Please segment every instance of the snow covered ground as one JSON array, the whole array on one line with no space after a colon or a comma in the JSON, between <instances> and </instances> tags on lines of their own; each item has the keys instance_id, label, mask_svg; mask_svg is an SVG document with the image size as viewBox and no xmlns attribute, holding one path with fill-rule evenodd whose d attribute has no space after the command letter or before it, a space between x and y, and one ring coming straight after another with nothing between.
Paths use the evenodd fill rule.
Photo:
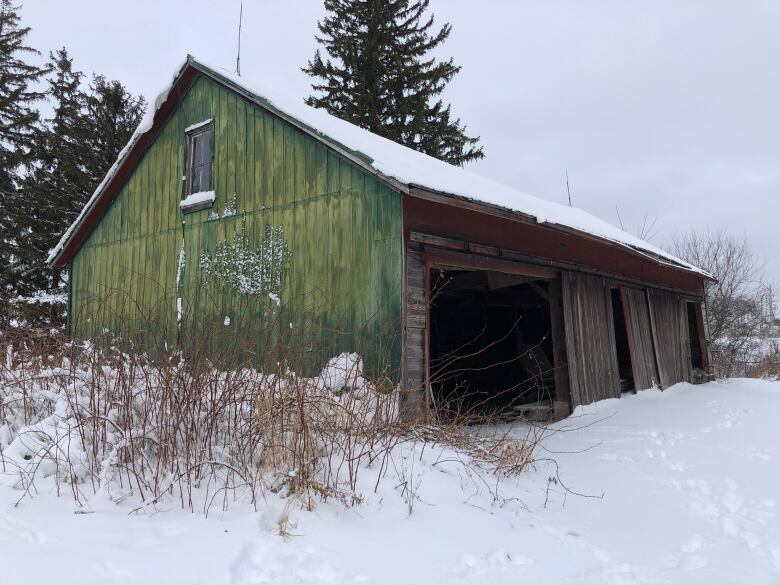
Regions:
<instances>
[{"instance_id":1,"label":"snow covered ground","mask_svg":"<svg viewBox=\"0 0 780 585\"><path fill-rule=\"evenodd\" d=\"M184 512L171 503L143 514L127 514L136 504L92 501L88 513L76 513L71 499L44 492L15 504L22 494L0 476L0 582L20 584L235 584L433 584L602 583L759 584L780 582L780 382L736 380L699 386L681 384L663 392L652 390L579 409L575 416L552 427L559 431L546 438L538 456L554 458L569 492L547 480L554 475L554 464L540 461L535 471L509 479L473 475L447 452L428 448L421 454L408 444L405 458L380 481L376 494L370 472L361 477L364 504L348 510L336 502L318 505L312 512L292 510L286 539L276 533L286 503L273 494L255 510L237 505L207 518Z\"/></svg>"}]
</instances>

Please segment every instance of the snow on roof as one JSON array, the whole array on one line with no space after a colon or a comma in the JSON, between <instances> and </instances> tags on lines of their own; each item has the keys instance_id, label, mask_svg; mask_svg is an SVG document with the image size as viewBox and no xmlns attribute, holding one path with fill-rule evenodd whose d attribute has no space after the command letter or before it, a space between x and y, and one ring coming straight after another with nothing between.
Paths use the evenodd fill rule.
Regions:
<instances>
[{"instance_id":1,"label":"snow on roof","mask_svg":"<svg viewBox=\"0 0 780 585\"><path fill-rule=\"evenodd\" d=\"M325 141L337 144L357 153L374 171L403 185L419 187L447 194L530 216L541 224L564 227L595 236L652 256L656 260L707 276L706 272L633 235L626 232L576 207L570 207L521 192L462 168L454 166L394 142L333 116L322 110L305 105L302 99L282 95L272 88L235 75L220 67L210 65L189 56L173 79L159 95L127 145L75 222L66 232L56 247L50 252L48 262L54 262L75 230L140 136L152 127L153 115L165 100L176 79L189 64L206 73L224 81L262 101L264 106L269 106L316 133Z\"/></svg>"}]
</instances>

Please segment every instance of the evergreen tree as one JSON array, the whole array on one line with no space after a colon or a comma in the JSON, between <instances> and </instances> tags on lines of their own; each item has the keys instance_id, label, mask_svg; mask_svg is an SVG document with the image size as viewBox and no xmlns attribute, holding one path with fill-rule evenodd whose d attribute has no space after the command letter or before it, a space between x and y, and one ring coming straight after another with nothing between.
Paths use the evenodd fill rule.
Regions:
<instances>
[{"instance_id":1,"label":"evergreen tree","mask_svg":"<svg viewBox=\"0 0 780 585\"><path fill-rule=\"evenodd\" d=\"M20 244L20 265L27 294L35 291L56 289L59 283L59 275L48 268L45 261L48 252L72 220L88 196L92 182L84 171L90 158L89 145L89 130L85 110L87 97L81 89L82 73L74 71L72 61L64 47L50 56L51 60L48 93L53 109L52 117L38 127L32 151L33 162L23 183L23 190L28 206L25 215L26 223Z\"/></svg>"},{"instance_id":2,"label":"evergreen tree","mask_svg":"<svg viewBox=\"0 0 780 585\"><path fill-rule=\"evenodd\" d=\"M307 98L306 103L402 144L456 165L483 158L483 147L478 145L479 137L469 137L459 119L452 116L450 105L445 105L439 96L460 69L452 60L437 61L429 53L446 40L451 32L451 25L447 23L435 32L433 15L425 17L430 0L324 0L327 16L317 24L321 35L316 37L328 55L324 58L318 50L303 71L319 81L312 84L316 94Z\"/></svg>"},{"instance_id":3,"label":"evergreen tree","mask_svg":"<svg viewBox=\"0 0 780 585\"><path fill-rule=\"evenodd\" d=\"M70 213L73 220L87 199L97 187L135 131L145 113L147 104L143 96L135 96L128 92L121 82L114 80L107 80L103 75L94 75L86 99L86 145L88 152L85 167L85 172L89 180L90 187L86 195Z\"/></svg>"},{"instance_id":4,"label":"evergreen tree","mask_svg":"<svg viewBox=\"0 0 780 585\"><path fill-rule=\"evenodd\" d=\"M24 190L31 210L20 248L25 287L33 291L57 289L61 284L60 274L50 269L45 262L48 252L78 215L130 138L144 113L145 101L128 93L120 82L106 80L103 76L95 75L87 93L81 87L82 73L75 71L65 48L50 56L52 61L48 95L53 104L53 116L45 121L38 133L34 148L35 164L25 181Z\"/></svg>"},{"instance_id":5,"label":"evergreen tree","mask_svg":"<svg viewBox=\"0 0 780 585\"><path fill-rule=\"evenodd\" d=\"M6 319L8 302L17 292L22 276L19 265L19 240L24 228L19 222L25 208L25 202L20 195L19 186L24 164L28 162L38 115L35 104L43 95L32 87L46 73L42 69L26 62L23 58L39 54L24 41L30 29L21 26L17 7L8 0L0 0L0 325Z\"/></svg>"}]
</instances>

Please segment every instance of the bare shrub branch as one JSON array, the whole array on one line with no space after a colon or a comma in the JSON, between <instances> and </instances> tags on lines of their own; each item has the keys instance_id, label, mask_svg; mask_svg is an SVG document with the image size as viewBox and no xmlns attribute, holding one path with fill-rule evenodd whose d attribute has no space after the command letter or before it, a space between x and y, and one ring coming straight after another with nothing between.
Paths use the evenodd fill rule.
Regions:
<instances>
[{"instance_id":1,"label":"bare shrub branch","mask_svg":"<svg viewBox=\"0 0 780 585\"><path fill-rule=\"evenodd\" d=\"M759 348L762 329L767 319L765 309L770 291L763 274L764 265L752 250L747 235L736 237L720 230L701 232L692 231L674 238L671 249L674 254L712 274L718 281L706 284L706 312L716 377L726 377L736 374L738 365L749 360Z\"/></svg>"}]
</instances>

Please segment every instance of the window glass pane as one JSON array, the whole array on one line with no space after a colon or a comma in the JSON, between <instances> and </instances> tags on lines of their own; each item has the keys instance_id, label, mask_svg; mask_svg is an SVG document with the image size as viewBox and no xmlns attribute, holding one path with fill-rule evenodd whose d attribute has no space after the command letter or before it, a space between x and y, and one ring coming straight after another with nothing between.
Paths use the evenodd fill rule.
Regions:
<instances>
[{"instance_id":1,"label":"window glass pane","mask_svg":"<svg viewBox=\"0 0 780 585\"><path fill-rule=\"evenodd\" d=\"M199 137L199 155L200 153L199 161L202 165L211 161L211 130L202 133Z\"/></svg>"},{"instance_id":2,"label":"window glass pane","mask_svg":"<svg viewBox=\"0 0 780 585\"><path fill-rule=\"evenodd\" d=\"M191 159L193 164L197 164L197 162L199 155L199 135L193 135L190 137Z\"/></svg>"},{"instance_id":3,"label":"window glass pane","mask_svg":"<svg viewBox=\"0 0 780 585\"><path fill-rule=\"evenodd\" d=\"M198 166L202 163L203 149L203 142L201 134L195 134L192 138L193 157L192 155L193 166Z\"/></svg>"},{"instance_id":4,"label":"window glass pane","mask_svg":"<svg viewBox=\"0 0 780 585\"><path fill-rule=\"evenodd\" d=\"M201 162L204 164L210 163L212 158L212 130L211 128L204 132L201 136L201 151L202 155Z\"/></svg>"},{"instance_id":5,"label":"window glass pane","mask_svg":"<svg viewBox=\"0 0 780 585\"><path fill-rule=\"evenodd\" d=\"M212 168L210 160L209 162L201 167L202 177L202 182L203 190L211 190L211 170Z\"/></svg>"},{"instance_id":6,"label":"window glass pane","mask_svg":"<svg viewBox=\"0 0 780 585\"><path fill-rule=\"evenodd\" d=\"M196 136L190 136L188 143L189 148L188 159L188 167L187 171L189 180L188 193L192 193L197 192L197 179L194 171L196 155L197 155L197 143Z\"/></svg>"},{"instance_id":7,"label":"window glass pane","mask_svg":"<svg viewBox=\"0 0 780 585\"><path fill-rule=\"evenodd\" d=\"M201 184L201 177L198 171L198 167L192 169L191 176L191 184L190 193L196 193L202 191Z\"/></svg>"},{"instance_id":8,"label":"window glass pane","mask_svg":"<svg viewBox=\"0 0 780 585\"><path fill-rule=\"evenodd\" d=\"M200 166L198 170L198 174L200 178L200 191L206 191L210 190L210 164Z\"/></svg>"},{"instance_id":9,"label":"window glass pane","mask_svg":"<svg viewBox=\"0 0 780 585\"><path fill-rule=\"evenodd\" d=\"M211 190L212 140L213 128L208 129L191 135L189 142L190 149L189 166L189 175L190 179L189 190L189 194Z\"/></svg>"},{"instance_id":10,"label":"window glass pane","mask_svg":"<svg viewBox=\"0 0 780 585\"><path fill-rule=\"evenodd\" d=\"M195 153L194 162L196 166L202 165L207 159L208 152L206 135L202 133L195 136Z\"/></svg>"}]
</instances>

